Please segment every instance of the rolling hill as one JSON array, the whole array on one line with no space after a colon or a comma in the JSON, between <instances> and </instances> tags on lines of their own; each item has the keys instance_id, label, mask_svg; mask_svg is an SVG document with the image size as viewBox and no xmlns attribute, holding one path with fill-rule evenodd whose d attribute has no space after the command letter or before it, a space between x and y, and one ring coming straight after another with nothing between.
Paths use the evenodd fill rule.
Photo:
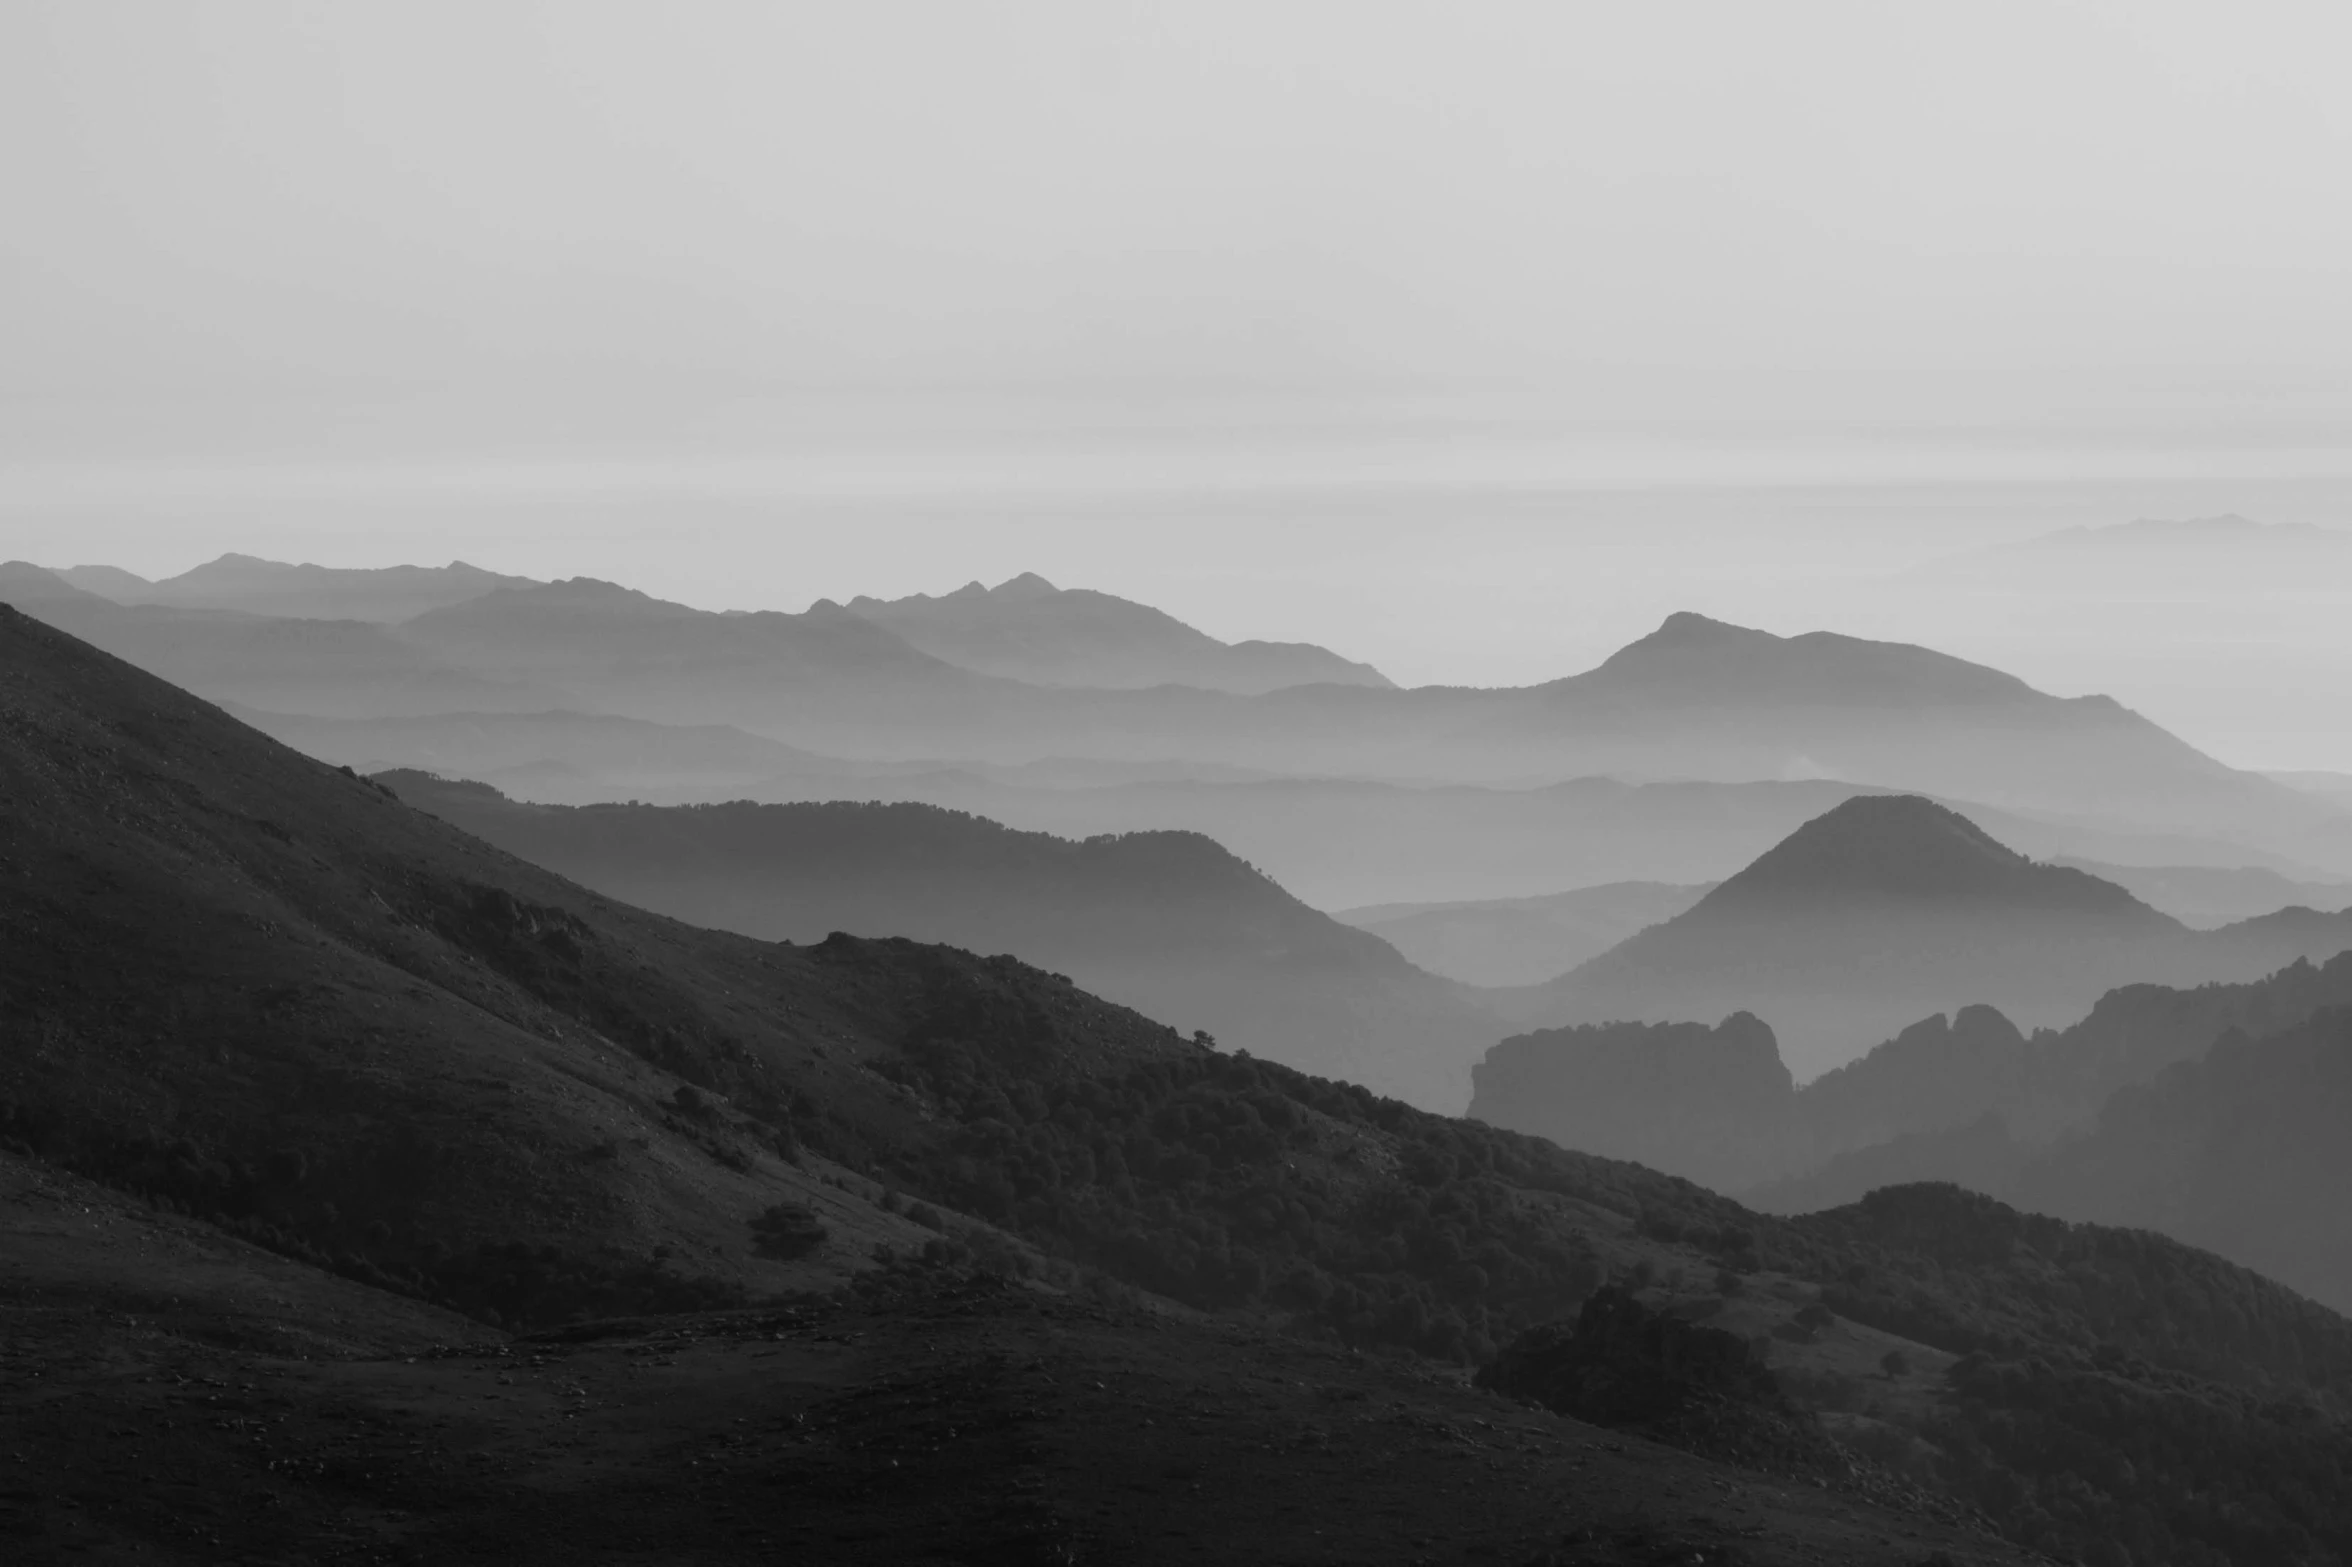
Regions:
<instances>
[{"instance_id":1,"label":"rolling hill","mask_svg":"<svg viewBox=\"0 0 2352 1567\"><path fill-rule=\"evenodd\" d=\"M614 897L700 924L770 940L819 941L832 931L902 935L1013 956L1072 976L1088 990L1258 1055L1450 1113L1468 1101L1468 1067L1499 1027L1464 988L1418 970L1384 942L1311 909L1211 841L1189 832L1137 833L1072 842L922 805L852 804L567 807L518 805L485 787L396 772L381 779L407 800L508 851Z\"/></svg>"}]
</instances>

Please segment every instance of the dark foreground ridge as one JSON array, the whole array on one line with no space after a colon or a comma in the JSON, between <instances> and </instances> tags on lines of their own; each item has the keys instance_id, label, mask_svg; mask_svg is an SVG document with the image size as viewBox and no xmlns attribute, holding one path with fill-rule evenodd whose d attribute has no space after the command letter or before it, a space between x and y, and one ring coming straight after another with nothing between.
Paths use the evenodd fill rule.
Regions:
<instances>
[{"instance_id":1,"label":"dark foreground ridge","mask_svg":"<svg viewBox=\"0 0 2352 1567\"><path fill-rule=\"evenodd\" d=\"M0 1099L24 1169L0 1307L9 1314L8 1425L34 1434L7 1526L42 1541L169 1543L185 1559L764 1560L789 1524L809 1560L1226 1559L1848 1562L2021 1560L1933 1511L1886 1511L1868 1490L1699 1463L1472 1392L1466 1372L1606 1285L1762 1349L1778 1388L1846 1449L2041 1549L2100 1562L2336 1563L2352 1552L2343 1413L2352 1325L2252 1274L2158 1237L2041 1221L1931 1187L1796 1222L1768 1219L1679 1181L1201 1046L1019 963L897 941L751 942L626 909L494 850L57 633L0 610ZM631 1343L593 1320L680 1312ZM432 1345L507 1347L472 1375ZM1007 1281L965 1302L975 1270Z\"/></svg>"},{"instance_id":2,"label":"dark foreground ridge","mask_svg":"<svg viewBox=\"0 0 2352 1567\"><path fill-rule=\"evenodd\" d=\"M1243 1322L1199 1320L1142 1303L1060 1296L998 1276L949 1269L888 1271L849 1290L722 1312L601 1320L514 1338L285 1261L0 1154L0 1226L12 1265L0 1277L0 1420L9 1434L0 1548L8 1561L989 1564L1264 1562L1567 1564L1636 1567L1665 1562L2023 1567L2031 1557L1974 1529L1810 1484L1748 1472L1501 1400L1423 1365L1368 1357Z\"/></svg>"}]
</instances>

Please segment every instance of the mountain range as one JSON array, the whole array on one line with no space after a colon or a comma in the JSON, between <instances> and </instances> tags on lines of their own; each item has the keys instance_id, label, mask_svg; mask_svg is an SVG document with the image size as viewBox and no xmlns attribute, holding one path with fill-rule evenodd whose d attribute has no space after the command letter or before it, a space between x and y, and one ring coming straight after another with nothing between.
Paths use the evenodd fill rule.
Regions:
<instances>
[{"instance_id":1,"label":"mountain range","mask_svg":"<svg viewBox=\"0 0 2352 1567\"><path fill-rule=\"evenodd\" d=\"M403 798L485 841L609 896L701 925L772 941L815 943L834 933L905 936L1014 957L1071 976L1087 990L1235 1049L1364 1085L1422 1107L1456 1114L1468 1100L1468 1068L1501 1027L1466 988L1419 970L1384 942L1314 910L1205 837L1183 832L1133 833L1074 842L920 804L858 804L561 807L516 804L486 786L397 772L379 778Z\"/></svg>"},{"instance_id":2,"label":"mountain range","mask_svg":"<svg viewBox=\"0 0 2352 1567\"><path fill-rule=\"evenodd\" d=\"M1502 1041L1474 1070L1473 1117L1683 1175L1780 1214L1844 1209L1877 1189L1945 1181L2069 1219L2161 1230L2284 1280L2341 1310L2352 1306L2352 1280L2339 1204L2316 1195L2340 1186L2347 1064L2352 1062L2352 951L2320 964L2299 962L2257 981L2186 989L2140 984L2111 992L2071 1028L2021 1033L1999 1010L1981 1005L1922 1019L1851 1064L1796 1087L1768 1027L1744 1013L1715 1024L1607 1024L1535 1033Z\"/></svg>"},{"instance_id":3,"label":"mountain range","mask_svg":"<svg viewBox=\"0 0 2352 1567\"><path fill-rule=\"evenodd\" d=\"M642 912L510 856L24 615L0 608L0 1073L0 1215L11 1228L11 1353L37 1356L43 1378L0 1378L0 1405L24 1440L7 1526L49 1543L313 1559L376 1530L431 1554L772 1556L771 1531L811 1553L911 1562L982 1542L998 1560L1329 1552L1402 1565L1442 1523L1478 1558L1525 1549L1649 1561L1737 1550L1769 1567L1886 1561L1888 1547L2003 1567L2026 1557L1972 1518L2045 1551L2265 1563L2352 1545L2340 1492L2352 1324L2251 1273L2158 1236L2041 1220L1945 1188L1911 1187L1793 1222L1755 1213L1680 1181L1206 1047L1024 964L895 939L768 943ZM1470 1400L1444 1369L1555 1341L1562 1310L1611 1284L1624 1321L1675 1321L1768 1367L1704 1420ZM164 1474L193 1495L153 1513L112 1470ZM1584 1343L1618 1379L1659 1377L1637 1342ZM1320 1541L1284 1517L1319 1495ZM1139 1515L1187 1538L1135 1535Z\"/></svg>"},{"instance_id":4,"label":"mountain range","mask_svg":"<svg viewBox=\"0 0 2352 1567\"><path fill-rule=\"evenodd\" d=\"M499 589L534 585L532 579L485 571L458 560L439 568L409 566L357 569L285 564L231 552L173 577L152 581L112 566L84 566L62 569L55 574L71 585L119 604L233 611L280 618L395 623Z\"/></svg>"},{"instance_id":5,"label":"mountain range","mask_svg":"<svg viewBox=\"0 0 2352 1567\"><path fill-rule=\"evenodd\" d=\"M1392 688L1379 671L1310 644L1257 641L1223 643L1156 609L1098 591L1059 588L1034 573L1025 573L988 588L977 582L941 596L917 594L889 601L861 595L848 602L849 611L899 634L920 651L967 669L1043 686L1125 689L1173 684L1249 695L1296 685L1331 684Z\"/></svg>"},{"instance_id":6,"label":"mountain range","mask_svg":"<svg viewBox=\"0 0 2352 1567\"><path fill-rule=\"evenodd\" d=\"M1861 580L1814 612L1862 634L1897 635L2022 673L2051 690L2111 692L2159 722L2227 755L2283 766L2345 768L2348 757L2332 715L2352 697L2352 657L2338 629L2352 610L2352 530L2222 515L2072 527L1920 564L1895 575Z\"/></svg>"},{"instance_id":7,"label":"mountain range","mask_svg":"<svg viewBox=\"0 0 2352 1567\"><path fill-rule=\"evenodd\" d=\"M1713 882L1743 866L1813 816L1877 786L1827 781L1651 782L1586 777L1538 787L1433 786L1372 779L1291 776L1175 757L1121 762L1057 756L1014 765L945 759L857 760L810 753L731 726L696 726L569 711L489 722L471 713L395 719L324 718L268 712L233 702L240 717L311 754L368 772L402 766L491 782L518 799L575 805L641 798L655 803L804 802L846 798L925 802L1068 838L1173 828L1213 837L1321 908L1518 899L1613 881ZM2029 815L1945 800L2019 849L2131 884L2145 900L2198 924L2303 902L2327 903L2328 872L2225 839L2118 830L2078 818Z\"/></svg>"},{"instance_id":8,"label":"mountain range","mask_svg":"<svg viewBox=\"0 0 2352 1567\"><path fill-rule=\"evenodd\" d=\"M1680 613L1585 674L1502 691L1316 683L1248 694L1176 684L1109 690L1040 685L956 665L858 612L822 601L803 614L711 614L589 579L496 588L385 628L363 647L376 663L395 659L412 685L429 670L449 685L439 711L512 709L527 692L539 706L675 723L732 725L817 754L903 761L947 758L1009 766L1055 757L1259 768L1279 773L1494 785L1602 775L1638 780L1839 779L2098 823L2110 830L2217 836L2290 858L2345 856L2341 810L2320 798L2227 768L2109 699L2052 697L2000 672L1913 646L1818 633L1786 638ZM381 691L392 675L361 659L348 677L314 649L352 643L356 631L285 630L344 622L156 619L164 607L107 605L121 619L108 623L67 601L72 625L203 694L263 711L345 717L430 710ZM989 603L988 624L1012 620L1059 647L1062 593L1035 587ZM25 590L27 568L14 568L12 591L36 613L58 615L60 594ZM942 625L936 602L892 615L913 625ZM1131 615L1118 623L1138 659L1153 655Z\"/></svg>"},{"instance_id":9,"label":"mountain range","mask_svg":"<svg viewBox=\"0 0 2352 1567\"><path fill-rule=\"evenodd\" d=\"M2352 914L2290 909L2206 931L2193 931L2115 886L2077 869L2033 861L2004 846L1958 812L1917 797L1883 795L1852 798L1808 823L1682 912L1508 1003L1520 1015L1558 1024L1624 1021L1707 1022L1746 1010L1772 1024L1798 1077L1809 1078L1854 1059L1910 1021L1994 998L2010 1017L2034 1027L2069 1023L2110 988L2143 980L2184 984L2253 978L2301 957L2325 958L2352 945Z\"/></svg>"},{"instance_id":10,"label":"mountain range","mask_svg":"<svg viewBox=\"0 0 2352 1567\"><path fill-rule=\"evenodd\" d=\"M1683 913L1715 884L1616 882L1534 897L1427 903L1380 904L1334 910L1334 918L1380 935L1423 969L1468 983L1492 987L1528 986L1559 976L1649 926ZM2053 862L2114 884L2150 906L2192 928L2209 929L2298 906L2328 910L2352 905L2352 883L2299 879L2262 866L2133 866L2060 855ZM2020 827L2045 840L2051 829L1980 810L2008 831Z\"/></svg>"}]
</instances>

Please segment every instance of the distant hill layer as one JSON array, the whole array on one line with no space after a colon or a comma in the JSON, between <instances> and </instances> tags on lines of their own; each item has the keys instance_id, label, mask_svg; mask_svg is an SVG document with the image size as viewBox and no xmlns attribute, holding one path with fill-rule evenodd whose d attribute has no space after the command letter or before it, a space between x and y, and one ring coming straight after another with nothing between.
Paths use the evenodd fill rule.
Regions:
<instances>
[{"instance_id":1,"label":"distant hill layer","mask_svg":"<svg viewBox=\"0 0 2352 1567\"><path fill-rule=\"evenodd\" d=\"M233 701L266 711L331 713L347 719L412 716L451 711L508 712L561 705L551 688L485 674L382 626L355 620L286 619L225 609L120 604L74 587L44 569L13 562L0 565L0 601L125 660L213 700Z\"/></svg>"},{"instance_id":2,"label":"distant hill layer","mask_svg":"<svg viewBox=\"0 0 2352 1567\"><path fill-rule=\"evenodd\" d=\"M69 583L119 603L236 611L286 618L395 623L502 588L531 586L531 579L486 571L459 561L437 568L411 566L359 569L287 564L231 553L174 577L150 581L113 567L84 565L58 572Z\"/></svg>"},{"instance_id":3,"label":"distant hill layer","mask_svg":"<svg viewBox=\"0 0 2352 1567\"><path fill-rule=\"evenodd\" d=\"M1599 775L1725 781L1828 778L2096 820L2111 829L2214 835L2352 870L2352 818L2324 799L2225 767L2111 700L2051 697L1997 671L1912 646L1818 633L1788 638L1681 614L1584 674L1513 691L1309 683L1249 694L1172 683L1117 690L1042 685L963 667L861 614L822 601L804 615L708 613L586 578L485 592L387 629L425 661L461 669L489 690L533 689L541 706L745 729L815 753L901 761L952 757L1013 766L1048 758L1254 768L1278 773L1488 783ZM370 698L363 669L358 690L338 696L336 666L301 669L303 639L161 621L121 645L127 656L196 690L265 710L336 716L430 710ZM441 710L513 705L452 696Z\"/></svg>"},{"instance_id":4,"label":"distant hill layer","mask_svg":"<svg viewBox=\"0 0 2352 1567\"><path fill-rule=\"evenodd\" d=\"M1739 869L1806 821L1845 799L1888 790L1831 780L1633 783L1593 776L1540 787L1430 786L1362 779L1298 777L1169 755L1132 760L1049 757L1017 764L946 758L854 759L817 754L729 724L699 725L585 712L528 715L509 725L462 713L380 720L269 711L230 695L246 720L312 755L372 772L403 766L491 782L512 796L547 803L708 803L747 798L781 804L849 797L931 803L1065 838L1172 828L1213 837L1318 907L1527 899L1619 881L1711 882ZM2038 817L1946 800L2005 842L2035 856L2077 864L2193 924L2214 924L2298 901L2335 908L2323 871L2222 838L2103 827L2079 818ZM1610 925L1612 940L1569 950L1542 967L1540 934L1517 908L1493 911L1531 936L1517 983L1552 977L1639 927ZM1468 906L1440 914L1433 927L1485 917Z\"/></svg>"},{"instance_id":5,"label":"distant hill layer","mask_svg":"<svg viewBox=\"0 0 2352 1567\"><path fill-rule=\"evenodd\" d=\"M2207 931L2193 931L2083 870L2029 861L1948 808L1913 796L1865 796L1849 800L1808 823L1678 916L1649 928L1512 1005L1546 1022L1707 1021L1748 1010L1772 1025L1800 1079L1851 1061L1919 1016L1984 1002L2033 1027L2069 1022L2112 987L2144 981L2187 983L2255 978L2301 957L2326 958L2352 945L2352 914L2289 910Z\"/></svg>"},{"instance_id":6,"label":"distant hill layer","mask_svg":"<svg viewBox=\"0 0 2352 1567\"><path fill-rule=\"evenodd\" d=\"M852 804L556 807L519 805L482 786L395 772L383 778L406 799L507 850L613 896L691 921L767 939L818 941L830 932L903 935L1022 957L1189 1032L1202 1028L1230 1047L1366 1085L1422 1106L1455 1111L1468 1100L1468 1065L1501 1028L1461 987L1418 970L1383 941L1321 915L1206 838L1184 832L1138 833L1073 842L923 805Z\"/></svg>"},{"instance_id":7,"label":"distant hill layer","mask_svg":"<svg viewBox=\"0 0 2352 1567\"><path fill-rule=\"evenodd\" d=\"M1611 948L1642 929L1682 913L1709 890L1709 886L1645 882L1617 882L1539 897L1451 903L1375 905L1335 912L1334 917L1383 938L1424 969L1469 983L1487 986L1537 985Z\"/></svg>"},{"instance_id":8,"label":"distant hill layer","mask_svg":"<svg viewBox=\"0 0 2352 1567\"><path fill-rule=\"evenodd\" d=\"M1350 661L1311 644L1258 641L1223 643L1152 607L1093 590L1060 588L1027 572L988 589L976 581L949 594L884 600L863 596L851 600L847 609L895 632L928 654L969 669L1044 686L1135 688L1172 684L1239 693L1258 693L1296 685L1333 684L1389 688L1392 683L1369 665Z\"/></svg>"}]
</instances>

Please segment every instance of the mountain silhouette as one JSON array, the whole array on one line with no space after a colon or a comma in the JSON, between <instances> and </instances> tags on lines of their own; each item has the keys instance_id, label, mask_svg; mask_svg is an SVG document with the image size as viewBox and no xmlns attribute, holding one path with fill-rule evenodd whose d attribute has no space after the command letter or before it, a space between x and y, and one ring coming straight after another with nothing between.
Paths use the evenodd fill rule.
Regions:
<instances>
[{"instance_id":1,"label":"mountain silhouette","mask_svg":"<svg viewBox=\"0 0 2352 1567\"><path fill-rule=\"evenodd\" d=\"M988 589L976 581L949 594L883 600L861 595L848 603L849 611L889 628L926 653L969 669L1039 685L1121 688L1176 684L1237 693L1257 693L1289 686L1335 684L1389 688L1390 682L1373 669L1309 644L1259 641L1223 643L1154 608L1094 590L1059 588L1034 573L1023 573Z\"/></svg>"},{"instance_id":2,"label":"mountain silhouette","mask_svg":"<svg viewBox=\"0 0 2352 1567\"><path fill-rule=\"evenodd\" d=\"M1949 1180L2004 1197L2019 1194L2029 1173L2102 1125L2105 1107L2184 1064L2202 1060L2224 1040L2258 1039L2296 1029L2318 1014L2352 1006L2352 950L2319 964L2301 960L2257 981L2182 989L2140 984L2110 992L2081 1022L2064 1028L1959 1051L1896 1048L1926 1026L1807 1086L1801 1095L1813 1167L1750 1188L1745 1197L1775 1212L1807 1211L1851 1202L1873 1186L1899 1181Z\"/></svg>"},{"instance_id":3,"label":"mountain silhouette","mask_svg":"<svg viewBox=\"0 0 2352 1567\"><path fill-rule=\"evenodd\" d=\"M1667 913L1574 936L1546 961L1546 918L1531 925L1520 901L1566 889L1629 881L1714 882L1843 799L1888 790L1832 780L1634 783L1590 776L1536 787L1415 784L1364 778L1298 777L1167 754L1128 760L1049 755L1012 763L870 751L821 753L734 725L673 722L572 709L570 718L520 718L511 727L460 712L385 720L275 714L230 692L216 692L250 722L316 756L371 772L406 767L491 782L519 798L572 804L635 798L672 803L820 801L848 797L929 803L1068 838L1165 829L1195 830L1224 844L1318 907L1486 902L1515 906L1433 913L1427 928L1508 925L1529 939L1499 972L1475 948L1460 946L1465 981L1531 983L1558 973ZM1946 800L2015 847L2139 889L2143 900L2201 926L2302 901L2333 907L2321 871L2217 838L2111 828L2080 818L2048 819ZM2177 873L2129 869L2129 860L2182 868ZM2277 875L2233 872L2269 859ZM718 728L742 737L721 745Z\"/></svg>"},{"instance_id":4,"label":"mountain silhouette","mask_svg":"<svg viewBox=\"0 0 2352 1567\"><path fill-rule=\"evenodd\" d=\"M531 585L531 579L485 571L458 560L438 569L411 565L358 569L288 564L230 552L176 576L151 582L113 567L74 567L60 573L67 581L119 603L237 611L285 618L394 623L498 589Z\"/></svg>"},{"instance_id":5,"label":"mountain silhouette","mask_svg":"<svg viewBox=\"0 0 2352 1567\"><path fill-rule=\"evenodd\" d=\"M1515 1036L1496 1044L1474 1068L1473 1119L1549 1138L1564 1147L1637 1162L1728 1191L1752 1183L1756 1171L1785 1168L1794 1136L1791 1112L1796 1091L1771 1029L1750 1014L1736 1013L1717 1024L1669 1023L1587 1025Z\"/></svg>"},{"instance_id":6,"label":"mountain silhouette","mask_svg":"<svg viewBox=\"0 0 2352 1567\"><path fill-rule=\"evenodd\" d=\"M1745 1010L1771 1023L1798 1077L1809 1078L1857 1057L1919 1017L1985 1002L2027 1027L2070 1023L2108 989L2142 980L2187 983L2254 978L2301 957L2325 958L2352 945L2352 915L2293 910L2196 933L2113 885L2074 868L2034 862L2001 844L1954 810L1914 796L1863 796L1849 800L1803 826L1682 914L1643 932L1545 986L1521 1009L1548 1022L1703 1021Z\"/></svg>"},{"instance_id":7,"label":"mountain silhouette","mask_svg":"<svg viewBox=\"0 0 2352 1567\"><path fill-rule=\"evenodd\" d=\"M2260 1038L2234 1031L2197 1059L2180 1062L2145 1084L2121 1089L2102 1106L2091 1129L2052 1148L2006 1183L2020 1200L2059 1216L2153 1229L2253 1267L2340 1310L2352 1310L2352 1211L2341 1198L2352 1185L2352 1148L2343 1131L2352 1121L2352 1006L2339 1006Z\"/></svg>"},{"instance_id":8,"label":"mountain silhouette","mask_svg":"<svg viewBox=\"0 0 2352 1567\"><path fill-rule=\"evenodd\" d=\"M379 625L353 620L306 620L257 615L235 610L121 604L71 586L51 572L16 561L0 565L0 601L208 698L237 702L259 710L332 715L349 719L410 716L449 711L483 713L557 706L551 689L484 675Z\"/></svg>"},{"instance_id":9,"label":"mountain silhouette","mask_svg":"<svg viewBox=\"0 0 2352 1567\"><path fill-rule=\"evenodd\" d=\"M2228 768L2106 697L2054 698L1999 672L1916 647L1820 633L1786 638L1681 613L1585 674L1513 690L1316 683L1246 694L1173 683L1124 690L1038 685L939 659L867 616L823 600L803 614L713 614L586 578L485 593L388 628L422 655L498 687L533 686L543 705L660 721L733 725L814 753L896 760L955 758L1002 767L1055 758L1128 764L1170 761L1277 773L1495 785L1589 776L1729 782L1825 779L2097 822L2108 831L2210 836L2352 871L2352 819L2324 799ZM125 650L139 662L202 693L272 711L287 704L258 699L264 685L311 691L300 710L346 717L372 710L365 690L337 704L332 663L214 681L202 632L165 623ZM1061 600L1041 587L1014 592L1006 609ZM513 705L452 699L441 711Z\"/></svg>"},{"instance_id":10,"label":"mountain silhouette","mask_svg":"<svg viewBox=\"0 0 2352 1567\"><path fill-rule=\"evenodd\" d=\"M1310 908L1207 838L1186 832L1133 833L1074 842L928 806L844 802L692 807L518 805L483 785L393 772L381 778L406 800L499 847L613 897L696 923L768 940L817 941L830 932L901 935L1015 957L1071 976L1089 991L1252 1054L1364 1085L1421 1106L1455 1112L1468 1100L1468 1067L1500 1027L1463 988L1417 969L1383 941Z\"/></svg>"}]
</instances>

